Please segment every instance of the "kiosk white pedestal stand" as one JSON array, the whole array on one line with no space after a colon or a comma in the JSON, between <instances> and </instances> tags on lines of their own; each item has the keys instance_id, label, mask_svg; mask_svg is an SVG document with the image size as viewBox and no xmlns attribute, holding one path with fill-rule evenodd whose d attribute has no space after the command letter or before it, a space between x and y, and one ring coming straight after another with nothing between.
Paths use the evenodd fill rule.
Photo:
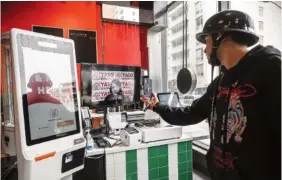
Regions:
<instances>
[{"instance_id":1,"label":"kiosk white pedestal stand","mask_svg":"<svg viewBox=\"0 0 282 180\"><path fill-rule=\"evenodd\" d=\"M2 37L2 45L5 44L6 49L10 47L11 56L6 56L7 62L11 63L6 66L10 69L10 74L6 73L10 78L11 82L8 82L13 95L13 111L15 135L15 142L8 142L16 145L16 149L18 173L18 180L38 180L42 179L51 180L72 180L72 174L84 168L84 160L86 143L82 130L82 125L80 117L80 100L78 90L77 76L74 44L72 40L16 29L12 29L11 32Z\"/></svg>"}]
</instances>

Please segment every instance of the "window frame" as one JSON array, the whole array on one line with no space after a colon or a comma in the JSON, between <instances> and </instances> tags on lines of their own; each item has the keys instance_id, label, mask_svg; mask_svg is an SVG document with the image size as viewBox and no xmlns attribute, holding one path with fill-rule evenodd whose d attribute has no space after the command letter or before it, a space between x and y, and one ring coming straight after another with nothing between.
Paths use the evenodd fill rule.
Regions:
<instances>
[{"instance_id":1,"label":"window frame","mask_svg":"<svg viewBox=\"0 0 282 180\"><path fill-rule=\"evenodd\" d=\"M264 36L263 35L259 35L259 42L262 46L264 42Z\"/></svg>"},{"instance_id":2,"label":"window frame","mask_svg":"<svg viewBox=\"0 0 282 180\"><path fill-rule=\"evenodd\" d=\"M263 6L259 6L258 12L259 10L259 16L262 17L263 17L264 13L264 9Z\"/></svg>"},{"instance_id":3,"label":"window frame","mask_svg":"<svg viewBox=\"0 0 282 180\"><path fill-rule=\"evenodd\" d=\"M198 47L200 48L196 48L196 62L201 62L202 61L204 57L203 52L203 47ZM199 58L198 55L198 51L201 50L200 54L201 54Z\"/></svg>"},{"instance_id":4,"label":"window frame","mask_svg":"<svg viewBox=\"0 0 282 180\"><path fill-rule=\"evenodd\" d=\"M201 1L197 1L195 4L195 14L197 15L201 13L202 11L202 2Z\"/></svg>"},{"instance_id":5,"label":"window frame","mask_svg":"<svg viewBox=\"0 0 282 180\"><path fill-rule=\"evenodd\" d=\"M262 31L264 30L264 22L263 21L259 21L258 26L259 26L259 30Z\"/></svg>"},{"instance_id":6,"label":"window frame","mask_svg":"<svg viewBox=\"0 0 282 180\"><path fill-rule=\"evenodd\" d=\"M195 18L196 24L196 31L200 30L203 26L203 15L201 15ZM200 19L201 24L199 25L197 25L197 20Z\"/></svg>"},{"instance_id":7,"label":"window frame","mask_svg":"<svg viewBox=\"0 0 282 180\"><path fill-rule=\"evenodd\" d=\"M196 75L199 77L203 77L204 75L204 63L199 63L201 64L196 64ZM199 75L199 71L198 70L199 68L197 67L201 67L201 72L200 73L202 74Z\"/></svg>"}]
</instances>

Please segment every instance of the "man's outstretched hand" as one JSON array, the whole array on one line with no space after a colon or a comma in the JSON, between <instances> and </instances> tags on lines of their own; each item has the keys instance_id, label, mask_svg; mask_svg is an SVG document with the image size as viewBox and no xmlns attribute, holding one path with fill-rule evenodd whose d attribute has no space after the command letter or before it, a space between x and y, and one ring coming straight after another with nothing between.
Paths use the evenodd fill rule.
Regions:
<instances>
[{"instance_id":1,"label":"man's outstretched hand","mask_svg":"<svg viewBox=\"0 0 282 180\"><path fill-rule=\"evenodd\" d=\"M142 96L141 99L145 105L147 107L152 110L159 101L155 93L154 94L153 92L152 97L151 99L145 96Z\"/></svg>"}]
</instances>

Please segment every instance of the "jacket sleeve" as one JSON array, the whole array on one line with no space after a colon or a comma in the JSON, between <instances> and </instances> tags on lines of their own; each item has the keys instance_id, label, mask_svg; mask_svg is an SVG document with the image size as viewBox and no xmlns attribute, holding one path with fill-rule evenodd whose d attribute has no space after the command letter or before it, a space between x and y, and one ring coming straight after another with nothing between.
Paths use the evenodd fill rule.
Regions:
<instances>
[{"instance_id":1,"label":"jacket sleeve","mask_svg":"<svg viewBox=\"0 0 282 180\"><path fill-rule=\"evenodd\" d=\"M214 83L212 83L207 89L207 91L201 98L194 100L191 106L189 106L182 108L168 107L170 106L157 104L153 110L161 116L164 120L170 124L175 125L189 125L196 124L202 121L207 118L210 114L211 110L212 97L213 93L212 87Z\"/></svg>"},{"instance_id":2,"label":"jacket sleeve","mask_svg":"<svg viewBox=\"0 0 282 180\"><path fill-rule=\"evenodd\" d=\"M268 142L267 147L271 147L267 154L268 154L268 159L281 159L281 56L276 56L268 59L266 64L264 66L262 76L260 80L262 85L263 91L260 96L260 102L261 110L264 115L263 121L264 125L264 130L261 132L268 135L266 136L270 138ZM277 177L281 176L280 171L281 173L281 162L278 161L271 165L273 165L270 171L273 177Z\"/></svg>"},{"instance_id":3,"label":"jacket sleeve","mask_svg":"<svg viewBox=\"0 0 282 180\"><path fill-rule=\"evenodd\" d=\"M269 62L264 65L264 75L262 72L262 76L261 81L265 84L261 87L263 87L262 106L264 109L265 118L269 120L267 121L270 133L275 134L272 136L277 137L279 137L279 142L281 143L281 56L271 56L267 61ZM281 144L280 146L281 149Z\"/></svg>"}]
</instances>

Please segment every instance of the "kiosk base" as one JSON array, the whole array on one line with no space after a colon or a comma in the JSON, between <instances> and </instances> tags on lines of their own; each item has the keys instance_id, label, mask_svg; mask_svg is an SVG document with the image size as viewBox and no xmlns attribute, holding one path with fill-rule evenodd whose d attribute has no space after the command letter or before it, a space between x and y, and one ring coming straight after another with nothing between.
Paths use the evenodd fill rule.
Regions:
<instances>
[{"instance_id":1,"label":"kiosk base","mask_svg":"<svg viewBox=\"0 0 282 180\"><path fill-rule=\"evenodd\" d=\"M72 180L72 178L73 180L72 175L68 175L70 176L67 176L61 179L62 180Z\"/></svg>"},{"instance_id":2,"label":"kiosk base","mask_svg":"<svg viewBox=\"0 0 282 180\"><path fill-rule=\"evenodd\" d=\"M7 157L1 158L1 180L18 180L18 171L16 163L17 159L17 157L15 156L11 156Z\"/></svg>"}]
</instances>

